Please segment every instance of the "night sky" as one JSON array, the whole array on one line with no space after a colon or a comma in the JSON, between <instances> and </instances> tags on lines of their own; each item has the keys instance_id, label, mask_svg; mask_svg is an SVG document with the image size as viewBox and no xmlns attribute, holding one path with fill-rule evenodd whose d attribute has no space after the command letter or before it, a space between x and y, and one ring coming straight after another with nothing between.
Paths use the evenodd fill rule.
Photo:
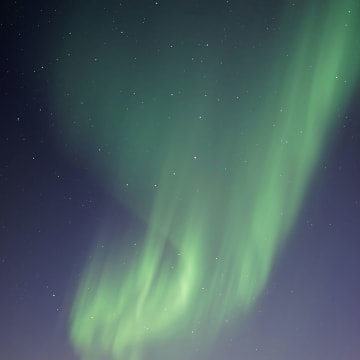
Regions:
<instances>
[{"instance_id":1,"label":"night sky","mask_svg":"<svg viewBox=\"0 0 360 360\"><path fill-rule=\"evenodd\" d=\"M24 1L2 2L0 17L0 360L9 360L331 360L358 360L360 356L360 111L358 99L360 92L360 4L357 0L287 1L184 0L126 1Z\"/></svg>"}]
</instances>

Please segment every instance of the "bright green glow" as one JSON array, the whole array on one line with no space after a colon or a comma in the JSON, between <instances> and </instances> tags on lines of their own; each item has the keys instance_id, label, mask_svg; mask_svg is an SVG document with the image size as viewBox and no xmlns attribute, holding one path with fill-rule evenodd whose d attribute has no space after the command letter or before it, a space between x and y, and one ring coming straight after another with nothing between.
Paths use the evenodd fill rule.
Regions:
<instances>
[{"instance_id":1,"label":"bright green glow","mask_svg":"<svg viewBox=\"0 0 360 360\"><path fill-rule=\"evenodd\" d=\"M112 49L102 51L102 64L86 65L80 54L75 55L75 69L64 69L61 75L64 88L75 89L74 102L60 104L75 109L77 126L72 123L66 131L77 141L83 141L80 151L95 162L95 169L104 169L103 180L114 189L118 199L148 223L143 243L134 235L120 241L138 242L140 249L131 259L120 252L104 255L104 250L96 249L85 271L76 295L71 316L71 338L77 350L86 358L96 358L102 354L118 359L142 359L142 350L154 346L161 347L173 338L182 340L195 338L197 343L211 341L218 331L234 316L247 313L263 289L275 258L298 212L309 181L331 127L350 95L358 73L358 59L353 56L359 29L358 5L356 1L331 1L320 10L314 5L309 6L301 23L289 16L289 30L295 25L289 57L275 46L254 64L254 75L242 75L243 91L239 88L240 100L235 100L234 91L223 90L223 99L219 102L213 100L217 95L212 79L202 80L197 68L185 75L182 71L184 56L164 55L166 63L174 62L174 69L166 70L161 64L152 66L158 79L141 70L141 65L128 75L123 68L126 61ZM126 97L119 90L133 88L141 94ZM256 73L261 60L266 62L266 77ZM86 124L87 120L94 124L94 130ZM84 98L84 106L78 104Z\"/></svg>"}]
</instances>

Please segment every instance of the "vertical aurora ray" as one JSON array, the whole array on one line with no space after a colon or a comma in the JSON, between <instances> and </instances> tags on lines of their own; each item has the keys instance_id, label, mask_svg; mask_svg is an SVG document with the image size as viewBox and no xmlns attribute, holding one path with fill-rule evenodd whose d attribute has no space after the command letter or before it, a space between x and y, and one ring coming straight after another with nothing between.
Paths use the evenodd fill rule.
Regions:
<instances>
[{"instance_id":1,"label":"vertical aurora ray","mask_svg":"<svg viewBox=\"0 0 360 360\"><path fill-rule=\"evenodd\" d=\"M95 162L94 169L102 169L104 182L113 188L119 200L147 223L147 229L140 249L125 266L121 261L123 254L112 251L104 255L103 250L95 250L84 272L75 297L71 315L71 338L76 349L87 360L101 355L116 359L142 359L144 349L162 346L175 337L181 344L194 338L199 344L210 342L229 318L248 313L264 287L275 259L296 216L322 149L357 80L359 59L354 57L359 27L359 6L355 0L321 2L322 6L310 4L301 21L290 13L283 26L291 31L289 55L284 54L282 41L266 52L268 65L263 78L255 70L253 75L244 73L243 80L249 90L236 102L225 99L235 97L224 91L222 101L210 101L217 96L216 86L208 86L204 97L205 83L201 81L196 68L186 74L177 70L183 58L179 53L179 60L165 53L164 60L170 66L154 65L157 81L140 66L127 77L115 48L102 52L104 66L94 70L94 64L84 65L81 48L71 67L61 72L60 92L68 87L74 89L74 104L59 101L61 107L67 109L66 118L76 118L77 128L71 125L63 129L74 142L81 141L79 148L87 159ZM140 90L140 96L150 101L138 102L132 97L121 98L124 86ZM98 153L99 144L105 144L108 156ZM168 89L175 86L182 90L169 96ZM87 125L91 120L93 127Z\"/></svg>"}]
</instances>

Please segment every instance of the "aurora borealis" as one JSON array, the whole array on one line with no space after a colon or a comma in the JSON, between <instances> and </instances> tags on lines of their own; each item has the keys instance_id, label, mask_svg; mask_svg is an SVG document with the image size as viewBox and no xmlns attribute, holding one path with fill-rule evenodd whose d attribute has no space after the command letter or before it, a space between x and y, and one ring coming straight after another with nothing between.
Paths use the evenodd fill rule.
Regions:
<instances>
[{"instance_id":1,"label":"aurora borealis","mask_svg":"<svg viewBox=\"0 0 360 360\"><path fill-rule=\"evenodd\" d=\"M324 289L323 302L327 300L327 278L319 269L327 269L326 260L319 260L319 267L299 255L286 255L304 242L308 253L316 254L316 246L307 240L319 238L319 255L333 250L331 259L341 256L340 243L353 236L340 233L337 245L331 245L333 233L311 237L307 232L314 222L306 220L306 231L298 224L309 218L313 190L335 179L320 172L340 138L340 131L357 91L360 66L360 4L354 0L315 2L259 1L215 2L174 0L167 2L82 2L54 7L49 14L56 13L33 56L37 60L49 59L41 82L41 64L34 72L32 99L42 98L42 103L34 105L34 113L48 113L40 134L33 130L19 138L39 138L39 144L50 143L46 151L23 150L33 159L46 159L35 175L33 187L49 172L54 182L44 180L40 201L29 201L29 209L38 204L42 226L33 226L43 236L47 251L32 250L30 258L52 258L57 265L49 265L35 276L59 315L58 324L67 343L66 351L52 354L53 359L89 360L242 359L303 359L306 350L310 360L324 360L337 351L317 352L312 342L322 331L301 320L314 309L327 308L323 303L316 305L317 288ZM292 307L274 289L287 274L306 274L307 268L311 275L301 275L305 290L298 295L296 322L284 330L280 327ZM350 348L344 358L353 360L360 351L339 340L339 349ZM45 351L26 355L29 360L49 357ZM8 360L19 359L9 345L4 351ZM23 217L34 225L38 218L29 210ZM330 273L357 273L341 265ZM342 221L325 220L332 229ZM339 219L345 211L334 203ZM351 190L350 199L359 199L358 192ZM356 254L349 239L348 253ZM280 314L273 323L268 321L276 313ZM21 238L26 239L31 232L25 230ZM346 289L353 293L354 280ZM66 285L56 287L59 277ZM355 130L348 137L358 139ZM82 209L95 209L84 215ZM342 301L334 301L333 310ZM350 329L343 334L357 333ZM65 200L73 205L61 205ZM344 264L356 263L347 259Z\"/></svg>"},{"instance_id":2,"label":"aurora borealis","mask_svg":"<svg viewBox=\"0 0 360 360\"><path fill-rule=\"evenodd\" d=\"M275 259L298 213L314 168L339 113L343 110L358 74L358 59L352 55L358 32L358 8L353 1L339 3L332 0L323 7L311 4L303 9L302 17L288 9L283 14L285 30L290 26L291 36L284 40L276 37L254 56L254 62L266 60L266 69L241 72L242 81L235 77L228 86L233 92L238 82L249 84L249 91L237 97L225 88L221 97L217 97L217 88L221 86L223 71L210 67L208 76L203 81L196 67L183 72L179 71L190 58L188 53L158 55L158 63L149 55L137 69L120 64L125 55L114 45L110 50L102 50L98 59L92 51L98 50L93 36L89 36L73 56L73 67L65 66L57 83L61 94L72 88L77 96L72 97L72 103L62 100L60 106L71 121L69 131L73 141L78 141L87 161L93 162L121 201L144 219L146 229L142 239L129 239L139 243L139 249L124 266L122 251L117 256L109 245L109 255L96 248L79 285L71 315L71 337L75 347L88 359L105 354L117 359L141 359L143 348L155 345L160 347L172 337L180 338L182 348L187 338L196 337L199 343L211 341L229 319L248 313L264 287ZM209 51L209 63L215 63L221 55L216 48ZM104 161L98 143L106 143L109 156ZM240 69L245 69L242 52L238 51L235 56ZM281 49L287 41L291 42L291 54L285 54ZM83 59L90 53L96 65ZM97 113L96 118L89 119L90 113ZM78 122L75 131L72 121ZM167 68L164 76L163 63Z\"/></svg>"}]
</instances>

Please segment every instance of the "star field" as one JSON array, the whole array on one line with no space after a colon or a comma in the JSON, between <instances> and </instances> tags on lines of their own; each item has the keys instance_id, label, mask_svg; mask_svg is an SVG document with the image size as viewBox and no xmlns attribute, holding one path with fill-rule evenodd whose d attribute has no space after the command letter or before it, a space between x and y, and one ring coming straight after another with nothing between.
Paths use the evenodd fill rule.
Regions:
<instances>
[{"instance_id":1,"label":"star field","mask_svg":"<svg viewBox=\"0 0 360 360\"><path fill-rule=\"evenodd\" d=\"M143 360L160 359L315 359L357 359L359 355L359 259L360 212L359 111L357 103L360 49L358 37L360 7L355 0L314 2L274 1L173 1L37 2L30 4L15 2L4 4L0 24L4 38L0 60L1 79L0 180L1 184L0 249L0 358L12 360L25 359L83 360L114 359Z\"/></svg>"}]
</instances>

